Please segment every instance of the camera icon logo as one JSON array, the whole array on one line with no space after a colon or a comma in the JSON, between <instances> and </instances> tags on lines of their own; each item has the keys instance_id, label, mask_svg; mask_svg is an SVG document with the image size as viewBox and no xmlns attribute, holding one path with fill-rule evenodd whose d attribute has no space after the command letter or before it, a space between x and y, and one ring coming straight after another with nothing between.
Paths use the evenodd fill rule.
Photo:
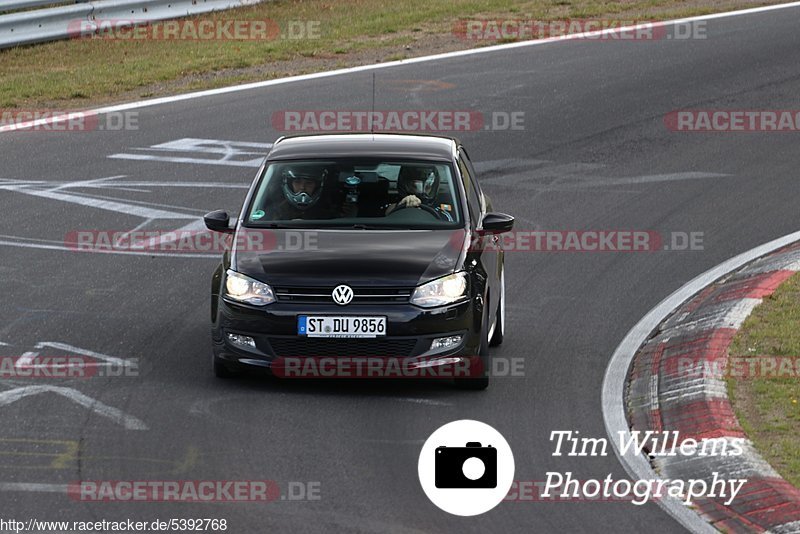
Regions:
<instances>
[{"instance_id":1,"label":"camera icon logo","mask_svg":"<svg viewBox=\"0 0 800 534\"><path fill-rule=\"evenodd\" d=\"M453 447L439 446L435 452L435 487L440 488L495 488L497 484L497 451L490 446L482 447L480 442L467 442L466 447Z\"/></svg>"},{"instance_id":2,"label":"camera icon logo","mask_svg":"<svg viewBox=\"0 0 800 534\"><path fill-rule=\"evenodd\" d=\"M418 460L418 472L421 485L428 498L437 506L448 513L461 516L473 516L487 512L499 504L508 494L514 478L514 459L510 447L502 435L490 425L475 420L459 420L444 425L431 434L423 446Z\"/></svg>"}]
</instances>

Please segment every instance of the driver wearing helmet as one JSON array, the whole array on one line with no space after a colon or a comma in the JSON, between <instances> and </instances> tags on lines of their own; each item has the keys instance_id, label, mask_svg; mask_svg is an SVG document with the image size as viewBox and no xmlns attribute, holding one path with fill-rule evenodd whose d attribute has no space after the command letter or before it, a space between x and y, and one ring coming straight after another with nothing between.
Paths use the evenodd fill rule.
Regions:
<instances>
[{"instance_id":1,"label":"driver wearing helmet","mask_svg":"<svg viewBox=\"0 0 800 534\"><path fill-rule=\"evenodd\" d=\"M275 208L273 218L281 220L304 219L322 219L335 217L332 211L325 206L322 197L325 187L328 174L327 169L296 167L286 169L282 172L281 181L281 189L284 198Z\"/></svg>"},{"instance_id":2,"label":"driver wearing helmet","mask_svg":"<svg viewBox=\"0 0 800 534\"><path fill-rule=\"evenodd\" d=\"M398 177L397 188L402 200L387 207L386 216L397 210L407 208L419 208L423 205L427 206L437 212L441 218L445 218L440 209L433 207L438 196L439 182L438 173L434 167L406 166L401 167Z\"/></svg>"}]
</instances>

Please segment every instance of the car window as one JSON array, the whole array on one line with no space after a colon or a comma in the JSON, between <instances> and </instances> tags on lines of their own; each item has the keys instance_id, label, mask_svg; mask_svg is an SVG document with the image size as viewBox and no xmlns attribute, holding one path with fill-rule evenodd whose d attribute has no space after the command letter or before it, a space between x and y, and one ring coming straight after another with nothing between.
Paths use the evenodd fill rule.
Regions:
<instances>
[{"instance_id":1,"label":"car window","mask_svg":"<svg viewBox=\"0 0 800 534\"><path fill-rule=\"evenodd\" d=\"M464 161L470 174L471 182L472 186L473 186L480 201L481 210L485 211L486 207L482 189L480 183L478 179L472 162L469 156L467 151L463 147L459 150L463 156Z\"/></svg>"},{"instance_id":2,"label":"car window","mask_svg":"<svg viewBox=\"0 0 800 534\"><path fill-rule=\"evenodd\" d=\"M473 182L472 176L462 157L458 161L459 170L462 176L466 193L469 210L471 218L476 224L481 211L481 204Z\"/></svg>"},{"instance_id":3,"label":"car window","mask_svg":"<svg viewBox=\"0 0 800 534\"><path fill-rule=\"evenodd\" d=\"M417 160L332 159L328 160L278 161L268 163L259 179L259 184L246 213L245 222L246 226L267 226L271 225L313 227L357 226L364 229L379 228L450 228L464 225L460 211L459 190L454 180L455 176L449 163Z\"/></svg>"}]
</instances>

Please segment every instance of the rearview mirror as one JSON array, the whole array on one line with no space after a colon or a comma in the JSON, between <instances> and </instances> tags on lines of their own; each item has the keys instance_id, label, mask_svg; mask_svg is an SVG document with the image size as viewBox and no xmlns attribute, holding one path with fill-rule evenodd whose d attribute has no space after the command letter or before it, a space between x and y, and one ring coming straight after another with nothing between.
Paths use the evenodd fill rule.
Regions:
<instances>
[{"instance_id":1,"label":"rearview mirror","mask_svg":"<svg viewBox=\"0 0 800 534\"><path fill-rule=\"evenodd\" d=\"M482 229L484 233L497 234L508 232L512 230L514 223L514 217L503 213L487 213L484 217L482 223Z\"/></svg>"},{"instance_id":2,"label":"rearview mirror","mask_svg":"<svg viewBox=\"0 0 800 534\"><path fill-rule=\"evenodd\" d=\"M204 222L207 228L212 231L227 233L232 233L233 231L230 227L230 218L227 212L222 210L217 210L204 215Z\"/></svg>"}]
</instances>

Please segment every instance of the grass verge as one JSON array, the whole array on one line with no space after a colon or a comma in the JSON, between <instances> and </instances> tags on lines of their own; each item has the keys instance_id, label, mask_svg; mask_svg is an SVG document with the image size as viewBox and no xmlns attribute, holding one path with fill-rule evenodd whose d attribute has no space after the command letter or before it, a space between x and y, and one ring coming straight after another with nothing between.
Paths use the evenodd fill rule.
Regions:
<instances>
[{"instance_id":1,"label":"grass verge","mask_svg":"<svg viewBox=\"0 0 800 534\"><path fill-rule=\"evenodd\" d=\"M761 360L755 368L762 377L752 378L727 378L728 390L737 416L742 426L761 454L781 475L795 486L800 487L800 421L800 379L797 362L800 357L800 274L796 274L778 288L776 292L757 307L744 323L730 347L730 355L734 357L753 358L779 357L770 359L776 364L776 369L770 372L761 364L770 360Z\"/></svg>"},{"instance_id":2,"label":"grass verge","mask_svg":"<svg viewBox=\"0 0 800 534\"><path fill-rule=\"evenodd\" d=\"M0 108L49 109L77 109L99 104L167 95L233 84L411 57L494 44L499 41L467 40L452 30L459 19L557 20L587 18L607 20L660 20L779 3L774 1L714 0L636 0L614 1L582 0L394 0L276 0L248 7L203 16L203 20L269 20L285 34L291 24L317 22L313 30L314 38L278 38L246 41L217 40L75 39L0 51Z\"/></svg>"}]
</instances>

